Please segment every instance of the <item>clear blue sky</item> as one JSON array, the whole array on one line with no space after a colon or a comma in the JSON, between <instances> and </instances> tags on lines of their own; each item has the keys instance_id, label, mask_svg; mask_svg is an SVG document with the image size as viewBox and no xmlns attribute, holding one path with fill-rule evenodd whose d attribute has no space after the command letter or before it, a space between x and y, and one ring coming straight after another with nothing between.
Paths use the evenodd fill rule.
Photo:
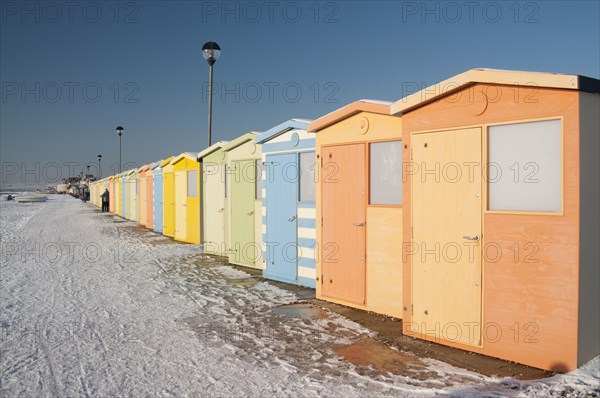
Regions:
<instances>
[{"instance_id":1,"label":"clear blue sky","mask_svg":"<svg viewBox=\"0 0 600 398\"><path fill-rule=\"evenodd\" d=\"M519 2L479 1L473 6L469 2L333 1L258 2L142 1L124 2L102 1L29 2L1 1L1 154L3 184L24 179L32 184L38 167L41 183L55 178L54 164L60 164L62 177L68 177L65 162L76 163L78 173L87 162L95 163L97 154L103 154L104 177L117 158L116 125L124 126L123 161L140 165L186 151L200 151L206 146L207 104L204 89L208 79L208 65L199 52L204 41L215 40L221 45L222 53L215 66L215 83L213 140L229 140L249 131L263 131L292 117L315 118L360 98L396 100L403 96L403 84L414 83L429 85L475 67L568 73L600 78L600 10L598 1L570 2L550 1Z\"/></svg>"}]
</instances>

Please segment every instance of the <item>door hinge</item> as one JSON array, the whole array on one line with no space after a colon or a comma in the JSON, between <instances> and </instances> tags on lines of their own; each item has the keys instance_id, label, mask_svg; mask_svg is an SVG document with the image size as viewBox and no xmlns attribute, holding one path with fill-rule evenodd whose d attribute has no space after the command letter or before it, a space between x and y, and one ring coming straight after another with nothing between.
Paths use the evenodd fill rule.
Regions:
<instances>
[{"instance_id":1,"label":"door hinge","mask_svg":"<svg viewBox=\"0 0 600 398\"><path fill-rule=\"evenodd\" d=\"M414 313L414 307L412 303L411 305L411 315L415 314Z\"/></svg>"},{"instance_id":2,"label":"door hinge","mask_svg":"<svg viewBox=\"0 0 600 398\"><path fill-rule=\"evenodd\" d=\"M410 230L411 232L411 239L414 239L414 231L412 225Z\"/></svg>"},{"instance_id":3,"label":"door hinge","mask_svg":"<svg viewBox=\"0 0 600 398\"><path fill-rule=\"evenodd\" d=\"M323 275L321 275L321 280L320 281L322 285L323 283Z\"/></svg>"},{"instance_id":4,"label":"door hinge","mask_svg":"<svg viewBox=\"0 0 600 398\"><path fill-rule=\"evenodd\" d=\"M410 148L410 159L412 162L413 158L413 150L414 149Z\"/></svg>"},{"instance_id":5,"label":"door hinge","mask_svg":"<svg viewBox=\"0 0 600 398\"><path fill-rule=\"evenodd\" d=\"M323 226L323 217L321 217L321 226Z\"/></svg>"}]
</instances>

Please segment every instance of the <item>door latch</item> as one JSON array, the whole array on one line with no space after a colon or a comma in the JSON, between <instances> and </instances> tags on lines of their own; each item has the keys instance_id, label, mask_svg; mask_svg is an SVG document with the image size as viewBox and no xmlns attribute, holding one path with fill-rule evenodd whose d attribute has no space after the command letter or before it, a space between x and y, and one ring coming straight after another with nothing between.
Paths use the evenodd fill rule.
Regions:
<instances>
[{"instance_id":1,"label":"door latch","mask_svg":"<svg viewBox=\"0 0 600 398\"><path fill-rule=\"evenodd\" d=\"M463 239L474 241L478 241L479 240L479 236L475 235L476 236L465 236L467 235L463 236Z\"/></svg>"},{"instance_id":2,"label":"door latch","mask_svg":"<svg viewBox=\"0 0 600 398\"><path fill-rule=\"evenodd\" d=\"M290 222L293 222L296 218L296 216L293 216L287 220Z\"/></svg>"},{"instance_id":3,"label":"door latch","mask_svg":"<svg viewBox=\"0 0 600 398\"><path fill-rule=\"evenodd\" d=\"M359 223L353 223L353 225L357 227L361 227L365 225L365 223L363 222Z\"/></svg>"}]
</instances>

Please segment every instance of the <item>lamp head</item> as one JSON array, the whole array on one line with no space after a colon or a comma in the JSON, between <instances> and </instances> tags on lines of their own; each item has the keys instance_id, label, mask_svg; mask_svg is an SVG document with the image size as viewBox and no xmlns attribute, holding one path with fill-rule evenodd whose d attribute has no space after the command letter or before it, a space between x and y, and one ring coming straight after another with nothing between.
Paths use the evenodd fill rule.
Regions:
<instances>
[{"instance_id":1,"label":"lamp head","mask_svg":"<svg viewBox=\"0 0 600 398\"><path fill-rule=\"evenodd\" d=\"M210 66L212 66L220 56L220 52L221 50L219 45L215 42L210 41L205 43L202 48L202 54L205 59L206 59Z\"/></svg>"}]
</instances>

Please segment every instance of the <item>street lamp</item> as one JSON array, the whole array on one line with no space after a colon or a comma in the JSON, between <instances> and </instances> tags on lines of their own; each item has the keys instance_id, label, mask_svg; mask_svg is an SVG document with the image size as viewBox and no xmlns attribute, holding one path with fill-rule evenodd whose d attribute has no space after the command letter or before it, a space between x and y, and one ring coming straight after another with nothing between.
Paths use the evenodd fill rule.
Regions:
<instances>
[{"instance_id":1,"label":"street lamp","mask_svg":"<svg viewBox=\"0 0 600 398\"><path fill-rule=\"evenodd\" d=\"M98 161L98 179L102 178L101 177L101 163L102 155L98 154L100 155L97 155Z\"/></svg>"},{"instance_id":2,"label":"street lamp","mask_svg":"<svg viewBox=\"0 0 600 398\"><path fill-rule=\"evenodd\" d=\"M87 175L89 179L89 171L90 165L85 166L87 167L87 170L86 174L87 172L86 177Z\"/></svg>"},{"instance_id":3,"label":"street lamp","mask_svg":"<svg viewBox=\"0 0 600 398\"><path fill-rule=\"evenodd\" d=\"M211 144L212 120L212 106L213 84L213 66L220 54L220 49L219 45L215 42L210 41L204 44L202 48L202 55L207 61L209 65L209 87L208 110L208 145L210 148Z\"/></svg>"},{"instance_id":4,"label":"street lamp","mask_svg":"<svg viewBox=\"0 0 600 398\"><path fill-rule=\"evenodd\" d=\"M120 175L121 171L121 153L122 155L121 146L121 137L124 130L125 129L121 126L117 126L119 127L116 127L116 133L118 134L119 140L119 155L118 172Z\"/></svg>"}]
</instances>

